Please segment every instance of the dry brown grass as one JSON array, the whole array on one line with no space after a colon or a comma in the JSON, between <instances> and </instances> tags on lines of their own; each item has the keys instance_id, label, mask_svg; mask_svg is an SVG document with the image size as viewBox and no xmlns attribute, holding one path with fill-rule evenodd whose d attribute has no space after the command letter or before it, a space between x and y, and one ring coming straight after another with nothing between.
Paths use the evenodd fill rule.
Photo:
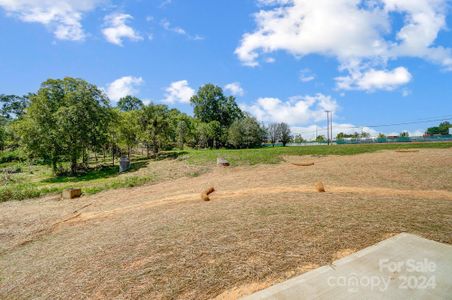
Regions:
<instances>
[{"instance_id":1,"label":"dry brown grass","mask_svg":"<svg viewBox=\"0 0 452 300\"><path fill-rule=\"evenodd\" d=\"M289 163L230 168L216 168L210 173L194 178L182 178L144 187L106 192L76 200L60 201L50 198L0 204L0 299L57 298L83 299L88 298L103 299L118 298L129 299L150 298L175 299L237 298L312 269L401 232L410 232L438 241L452 244L452 149L442 149L400 155L392 151L343 157L292 157L290 162L315 160L315 167L300 168ZM220 190L214 194L214 201L206 203L199 201L199 189L213 185ZM327 185L326 193L317 193L312 185L321 180Z\"/></svg>"},{"instance_id":2,"label":"dry brown grass","mask_svg":"<svg viewBox=\"0 0 452 300\"><path fill-rule=\"evenodd\" d=\"M419 150L411 149L399 149L401 150L396 150L396 152L401 153L414 153L419 152Z\"/></svg>"}]
</instances>

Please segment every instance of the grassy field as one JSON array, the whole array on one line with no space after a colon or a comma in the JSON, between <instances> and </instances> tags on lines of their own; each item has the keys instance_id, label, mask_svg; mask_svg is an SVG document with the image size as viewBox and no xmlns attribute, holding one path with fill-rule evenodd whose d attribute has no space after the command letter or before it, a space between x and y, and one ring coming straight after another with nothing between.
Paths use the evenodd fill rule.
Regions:
<instances>
[{"instance_id":1,"label":"grassy field","mask_svg":"<svg viewBox=\"0 0 452 300\"><path fill-rule=\"evenodd\" d=\"M52 194L57 194L67 188L82 188L84 194L94 194L106 190L138 186L146 184L159 182L168 178L172 179L187 176L196 176L205 172L214 166L217 157L223 157L230 161L232 166L266 164L273 164L281 162L283 155L315 155L319 156L332 155L349 155L372 152L383 150L417 148L452 148L452 142L447 143L391 144L317 146L295 147L271 147L256 149L228 150L224 149L216 150L191 150L166 152L157 160L148 160L142 157L137 157L133 159L132 169L128 172L123 174L118 174L118 166L104 165L99 164L84 174L77 176L54 176L48 166L42 165L30 165L25 162L14 161L14 153L3 153L0 158L1 177L0 182L0 202L12 200L20 200L39 197Z\"/></svg>"},{"instance_id":2,"label":"grassy field","mask_svg":"<svg viewBox=\"0 0 452 300\"><path fill-rule=\"evenodd\" d=\"M159 183L144 185L138 188L112 190L72 200L61 201L54 196L30 201L11 201L0 203L0 299L220 299L236 299L318 267L332 264L335 260L403 232L415 234L438 242L452 244L452 149L426 149L427 145L420 145L425 148L413 152L380 151L358 155L324 156L320 154L374 151L383 147L362 146L323 148L286 148L232 151L189 151L180 154L179 159L153 161L128 175L154 174ZM216 155L223 155L243 166L227 168L208 167L206 173L200 174L206 164L214 164ZM50 184L82 183L76 178L56 178ZM200 193L210 186L215 188L208 202L201 200ZM317 154L305 156L285 156L283 163L265 164L259 162L276 162L279 155L294 154ZM314 186L319 180L325 184L326 193L318 193ZM235 160L235 154L250 158L252 153L259 154L256 160ZM294 164L312 160L314 165L305 168ZM109 173L105 180L116 180L127 174L115 176ZM85 184L98 180L87 178ZM194 174L178 178L182 174Z\"/></svg>"},{"instance_id":3,"label":"grassy field","mask_svg":"<svg viewBox=\"0 0 452 300\"><path fill-rule=\"evenodd\" d=\"M444 143L418 143L396 144L367 144L357 145L335 145L329 146L325 145L292 147L269 147L257 149L252 149L230 150L225 149L215 150L192 150L188 151L189 158L188 161L194 164L214 164L217 157L223 157L230 161L232 165L245 165L268 164L278 163L282 161L282 156L287 155L350 155L373 152L383 150L414 149L437 148L448 148L452 147L452 142L446 142Z\"/></svg>"}]
</instances>

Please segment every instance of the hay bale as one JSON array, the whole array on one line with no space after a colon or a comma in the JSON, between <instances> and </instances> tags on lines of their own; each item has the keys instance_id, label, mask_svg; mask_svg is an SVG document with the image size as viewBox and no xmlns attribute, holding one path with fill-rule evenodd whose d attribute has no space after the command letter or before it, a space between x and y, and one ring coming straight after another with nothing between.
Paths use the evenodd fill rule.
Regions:
<instances>
[{"instance_id":1,"label":"hay bale","mask_svg":"<svg viewBox=\"0 0 452 300\"><path fill-rule=\"evenodd\" d=\"M312 162L308 162L310 163L292 163L293 165L298 166L304 167L311 166L312 166L316 163Z\"/></svg>"},{"instance_id":2,"label":"hay bale","mask_svg":"<svg viewBox=\"0 0 452 300\"><path fill-rule=\"evenodd\" d=\"M201 194L201 199L204 201L210 201L210 199L208 195L204 193Z\"/></svg>"},{"instance_id":3,"label":"hay bale","mask_svg":"<svg viewBox=\"0 0 452 300\"><path fill-rule=\"evenodd\" d=\"M319 181L320 182L317 182L315 186L317 191L320 192L325 192L325 188L323 183Z\"/></svg>"},{"instance_id":4,"label":"hay bale","mask_svg":"<svg viewBox=\"0 0 452 300\"><path fill-rule=\"evenodd\" d=\"M62 194L63 199L70 199L79 198L81 195L81 189L76 188L72 188L70 189L65 189Z\"/></svg>"},{"instance_id":5,"label":"hay bale","mask_svg":"<svg viewBox=\"0 0 452 300\"><path fill-rule=\"evenodd\" d=\"M215 191L214 187L211 187L209 188L202 193L201 194L201 199L204 201L210 201L209 195Z\"/></svg>"}]
</instances>

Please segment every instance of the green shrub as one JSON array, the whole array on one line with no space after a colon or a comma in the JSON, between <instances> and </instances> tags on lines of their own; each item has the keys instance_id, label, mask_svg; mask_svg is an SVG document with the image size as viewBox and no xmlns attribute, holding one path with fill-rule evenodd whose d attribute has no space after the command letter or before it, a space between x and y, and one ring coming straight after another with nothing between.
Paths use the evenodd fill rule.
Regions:
<instances>
[{"instance_id":1,"label":"green shrub","mask_svg":"<svg viewBox=\"0 0 452 300\"><path fill-rule=\"evenodd\" d=\"M13 151L4 151L0 153L0 164L5 163L17 161L24 161L25 159L25 157L23 153L19 150L15 150Z\"/></svg>"}]
</instances>

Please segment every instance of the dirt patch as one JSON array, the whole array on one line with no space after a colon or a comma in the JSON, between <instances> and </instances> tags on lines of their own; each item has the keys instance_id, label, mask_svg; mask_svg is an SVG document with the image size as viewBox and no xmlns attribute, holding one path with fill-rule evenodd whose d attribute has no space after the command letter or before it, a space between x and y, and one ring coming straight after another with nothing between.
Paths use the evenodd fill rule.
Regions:
<instances>
[{"instance_id":1,"label":"dirt patch","mask_svg":"<svg viewBox=\"0 0 452 300\"><path fill-rule=\"evenodd\" d=\"M441 242L452 243L452 165L450 149L423 151L401 155L393 151L342 157L292 157L293 161L315 160L315 167L301 168L286 162L276 165L262 165L249 167L215 168L209 173L195 177L185 177L137 188L110 191L76 200L60 201L52 198L0 203L0 298L69 298L73 299L108 298L210 299L216 297L223 299L240 297L326 264L401 232L410 232ZM199 200L199 192L210 185L218 189L209 205ZM43 236L17 247L19 243L47 228L53 228ZM315 188L316 181L324 181L327 192L319 194Z\"/></svg>"}]
</instances>

